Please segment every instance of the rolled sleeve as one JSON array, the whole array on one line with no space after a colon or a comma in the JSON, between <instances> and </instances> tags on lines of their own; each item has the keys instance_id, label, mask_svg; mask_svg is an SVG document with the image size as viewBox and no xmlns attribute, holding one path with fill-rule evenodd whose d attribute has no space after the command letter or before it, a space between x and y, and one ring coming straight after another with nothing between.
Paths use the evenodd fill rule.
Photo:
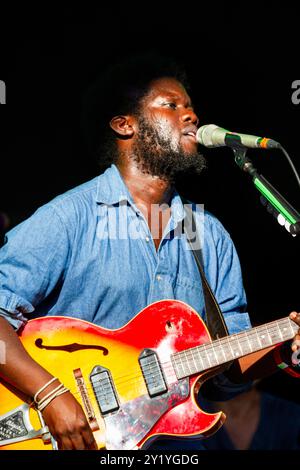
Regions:
<instances>
[{"instance_id":1,"label":"rolled sleeve","mask_svg":"<svg viewBox=\"0 0 300 470\"><path fill-rule=\"evenodd\" d=\"M0 309L0 317L2 317L6 319L15 330L18 330L23 327L27 323L27 319L25 318L21 312L17 313L12 313L6 310L2 309Z\"/></svg>"},{"instance_id":2,"label":"rolled sleeve","mask_svg":"<svg viewBox=\"0 0 300 470\"><path fill-rule=\"evenodd\" d=\"M26 317L35 310L36 306L52 291L62 276L67 264L69 245L68 236L63 223L55 208L50 205L45 205L28 219L17 226L6 235L6 242L0 251L0 305L1 313L15 328L19 328L26 321Z\"/></svg>"}]
</instances>

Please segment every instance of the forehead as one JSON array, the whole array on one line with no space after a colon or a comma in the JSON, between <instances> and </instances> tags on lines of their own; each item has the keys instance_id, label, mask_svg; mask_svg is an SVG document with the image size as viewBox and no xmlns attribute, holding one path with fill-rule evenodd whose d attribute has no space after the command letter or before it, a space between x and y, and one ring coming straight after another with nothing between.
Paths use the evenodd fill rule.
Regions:
<instances>
[{"instance_id":1,"label":"forehead","mask_svg":"<svg viewBox=\"0 0 300 470\"><path fill-rule=\"evenodd\" d=\"M166 97L164 96L172 97L178 99L190 100L189 96L182 83L174 78L164 77L157 79L153 80L150 84L146 99L155 99L159 97Z\"/></svg>"}]
</instances>

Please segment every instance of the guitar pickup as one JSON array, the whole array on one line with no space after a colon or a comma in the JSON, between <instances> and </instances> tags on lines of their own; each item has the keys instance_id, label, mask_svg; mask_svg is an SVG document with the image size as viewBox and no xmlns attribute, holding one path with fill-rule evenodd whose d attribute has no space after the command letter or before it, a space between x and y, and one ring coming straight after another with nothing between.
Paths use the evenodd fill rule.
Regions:
<instances>
[{"instance_id":1,"label":"guitar pickup","mask_svg":"<svg viewBox=\"0 0 300 470\"><path fill-rule=\"evenodd\" d=\"M113 380L111 374L109 370L103 367L99 366L95 366L92 371L90 375L90 379L97 402L101 412L102 416L115 411L119 409L119 403L117 398L117 394L113 384Z\"/></svg>"},{"instance_id":2,"label":"guitar pickup","mask_svg":"<svg viewBox=\"0 0 300 470\"><path fill-rule=\"evenodd\" d=\"M149 396L152 397L165 393L168 389L166 383L161 366L158 359L157 354L153 350L149 349L144 349L139 357L139 362L142 373L145 381Z\"/></svg>"}]
</instances>

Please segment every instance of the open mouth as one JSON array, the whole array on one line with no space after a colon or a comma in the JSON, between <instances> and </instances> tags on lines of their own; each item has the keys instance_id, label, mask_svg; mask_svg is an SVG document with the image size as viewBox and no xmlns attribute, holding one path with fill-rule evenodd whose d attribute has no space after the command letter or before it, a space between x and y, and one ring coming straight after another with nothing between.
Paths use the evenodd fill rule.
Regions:
<instances>
[{"instance_id":1,"label":"open mouth","mask_svg":"<svg viewBox=\"0 0 300 470\"><path fill-rule=\"evenodd\" d=\"M196 142L196 133L190 132L188 133L184 133L183 135L191 140L193 140L193 142Z\"/></svg>"},{"instance_id":2,"label":"open mouth","mask_svg":"<svg viewBox=\"0 0 300 470\"><path fill-rule=\"evenodd\" d=\"M197 128L195 126L191 125L184 129L183 134L184 136L189 138L196 142L196 136Z\"/></svg>"},{"instance_id":3,"label":"open mouth","mask_svg":"<svg viewBox=\"0 0 300 470\"><path fill-rule=\"evenodd\" d=\"M185 137L191 137L195 142L196 140L196 134L194 133L187 133L189 134L184 134Z\"/></svg>"}]
</instances>

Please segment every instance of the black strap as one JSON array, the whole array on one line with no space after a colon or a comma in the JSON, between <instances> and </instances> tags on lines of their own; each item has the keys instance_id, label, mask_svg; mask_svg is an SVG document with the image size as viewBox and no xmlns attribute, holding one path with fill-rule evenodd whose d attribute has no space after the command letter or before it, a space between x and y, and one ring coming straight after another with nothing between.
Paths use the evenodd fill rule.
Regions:
<instances>
[{"instance_id":1,"label":"black strap","mask_svg":"<svg viewBox=\"0 0 300 470\"><path fill-rule=\"evenodd\" d=\"M205 303L206 317L206 323L212 339L220 338L229 335L228 329L224 320L223 315L211 289L204 273L202 253L200 245L200 237L196 228L196 223L191 205L188 201L181 197L182 201L183 201L186 215L183 221L183 227L198 267L202 282Z\"/></svg>"}]
</instances>

